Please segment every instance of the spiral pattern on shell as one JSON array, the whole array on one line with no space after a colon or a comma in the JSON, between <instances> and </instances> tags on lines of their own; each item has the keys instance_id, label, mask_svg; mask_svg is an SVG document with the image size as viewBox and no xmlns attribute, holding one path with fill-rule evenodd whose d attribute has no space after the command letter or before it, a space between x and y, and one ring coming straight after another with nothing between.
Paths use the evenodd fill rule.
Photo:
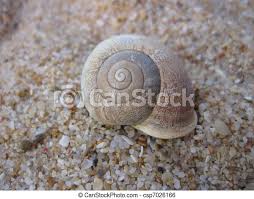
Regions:
<instances>
[{"instance_id":1,"label":"spiral pattern on shell","mask_svg":"<svg viewBox=\"0 0 254 199\"><path fill-rule=\"evenodd\" d=\"M110 94L108 93L117 94L122 94L128 95L128 103L132 103L133 98L133 92L137 89L141 89L145 91L151 88L154 92L158 92L160 87L159 80L159 71L157 67L150 57L143 53L138 51L132 50L125 50L116 53L107 58L103 63L100 68L97 74L97 83L98 89L102 89L103 93ZM100 109L101 113L99 114L104 115L104 119L112 121L116 120L115 116L117 116L117 123L125 122L132 123L135 121L139 121L149 115L152 111L152 107L144 106L146 107L133 107L128 104L123 103L126 101L121 101L120 106L116 107L111 107ZM122 117L124 111L127 115L127 117ZM100 101L107 97L102 95ZM153 84L153 88L149 87Z\"/></svg>"},{"instance_id":2,"label":"spiral pattern on shell","mask_svg":"<svg viewBox=\"0 0 254 199\"><path fill-rule=\"evenodd\" d=\"M105 60L100 69L97 76L97 82L98 88L103 90L109 92L113 90L117 90L119 92L127 92L130 94L135 89L142 89L144 84L144 76L142 68L143 62L142 64L142 59L150 59L142 53L137 52L133 51L124 51L122 52L116 53Z\"/></svg>"},{"instance_id":3,"label":"spiral pattern on shell","mask_svg":"<svg viewBox=\"0 0 254 199\"><path fill-rule=\"evenodd\" d=\"M132 96L134 90L141 89L146 93L149 90L156 96L162 93L170 94L173 92L181 92L183 88L186 89L187 96L193 93L191 82L183 67L184 63L177 55L167 48L156 39L138 35L121 35L114 36L98 44L88 58L83 69L81 83L82 93L85 105L91 116L97 120L105 124L122 125L131 125L147 134L164 139L179 137L187 134L194 129L197 122L197 117L195 112L191 106L185 106L175 107L169 104L164 107L159 106L155 98L155 106L151 106L148 102L141 106L134 106L123 101L119 106L93 106L90 101L91 97L90 95L94 89L99 89L103 92L95 96L97 103L109 98L107 94L127 94L129 98L128 102L134 102L138 99ZM146 96L142 94L143 97L147 100ZM178 97L177 102L180 101Z\"/></svg>"}]
</instances>

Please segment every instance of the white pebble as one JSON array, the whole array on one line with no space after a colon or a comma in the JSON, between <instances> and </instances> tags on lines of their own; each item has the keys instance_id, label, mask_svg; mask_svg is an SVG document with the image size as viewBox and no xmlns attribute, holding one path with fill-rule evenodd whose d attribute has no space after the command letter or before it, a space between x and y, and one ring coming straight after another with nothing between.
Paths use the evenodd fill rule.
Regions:
<instances>
[{"instance_id":1,"label":"white pebble","mask_svg":"<svg viewBox=\"0 0 254 199\"><path fill-rule=\"evenodd\" d=\"M91 190L91 186L92 188L91 183L86 183L85 188L87 190Z\"/></svg>"},{"instance_id":2,"label":"white pebble","mask_svg":"<svg viewBox=\"0 0 254 199\"><path fill-rule=\"evenodd\" d=\"M83 168L86 169L87 169L93 166L93 161L89 160L90 159L85 159L83 162Z\"/></svg>"},{"instance_id":3,"label":"white pebble","mask_svg":"<svg viewBox=\"0 0 254 199\"><path fill-rule=\"evenodd\" d=\"M244 96L244 99L250 102L254 101L253 100L252 96Z\"/></svg>"},{"instance_id":4,"label":"white pebble","mask_svg":"<svg viewBox=\"0 0 254 199\"><path fill-rule=\"evenodd\" d=\"M181 188L180 181L176 178L174 178L174 188L176 189L180 189Z\"/></svg>"},{"instance_id":5,"label":"white pebble","mask_svg":"<svg viewBox=\"0 0 254 199\"><path fill-rule=\"evenodd\" d=\"M9 128L13 130L15 129L15 125L14 121L10 121L9 124Z\"/></svg>"},{"instance_id":6,"label":"white pebble","mask_svg":"<svg viewBox=\"0 0 254 199\"><path fill-rule=\"evenodd\" d=\"M216 119L214 126L216 131L221 135L225 136L231 133L230 132L230 131L226 124L221 120L220 119Z\"/></svg>"},{"instance_id":7,"label":"white pebble","mask_svg":"<svg viewBox=\"0 0 254 199\"><path fill-rule=\"evenodd\" d=\"M235 156L237 152L235 148L234 147L230 147L229 153L230 157L231 158Z\"/></svg>"},{"instance_id":8,"label":"white pebble","mask_svg":"<svg viewBox=\"0 0 254 199\"><path fill-rule=\"evenodd\" d=\"M140 188L144 186L144 182L142 181L138 181L137 186L137 188Z\"/></svg>"},{"instance_id":9,"label":"white pebble","mask_svg":"<svg viewBox=\"0 0 254 199\"><path fill-rule=\"evenodd\" d=\"M70 140L68 136L64 135L63 135L59 142L59 144L63 147L68 147Z\"/></svg>"},{"instance_id":10,"label":"white pebble","mask_svg":"<svg viewBox=\"0 0 254 199\"><path fill-rule=\"evenodd\" d=\"M175 173L177 174L176 175L180 178L184 178L185 177L185 173L180 171Z\"/></svg>"},{"instance_id":11,"label":"white pebble","mask_svg":"<svg viewBox=\"0 0 254 199\"><path fill-rule=\"evenodd\" d=\"M143 150L144 152L143 147L142 145L141 148L139 156L140 157L144 156L143 155Z\"/></svg>"},{"instance_id":12,"label":"white pebble","mask_svg":"<svg viewBox=\"0 0 254 199\"><path fill-rule=\"evenodd\" d=\"M98 149L103 148L108 144L106 142L102 142L100 143L95 147Z\"/></svg>"},{"instance_id":13,"label":"white pebble","mask_svg":"<svg viewBox=\"0 0 254 199\"><path fill-rule=\"evenodd\" d=\"M191 153L196 153L196 148L195 147L191 147L190 149Z\"/></svg>"},{"instance_id":14,"label":"white pebble","mask_svg":"<svg viewBox=\"0 0 254 199\"><path fill-rule=\"evenodd\" d=\"M125 175L123 174L124 175L120 175L120 178L119 176L118 181L120 181L120 182L124 180L125 179Z\"/></svg>"},{"instance_id":15,"label":"white pebble","mask_svg":"<svg viewBox=\"0 0 254 199\"><path fill-rule=\"evenodd\" d=\"M205 112L204 113L204 117L205 121L210 122L211 121L211 117L209 112L207 111Z\"/></svg>"},{"instance_id":16,"label":"white pebble","mask_svg":"<svg viewBox=\"0 0 254 199\"><path fill-rule=\"evenodd\" d=\"M125 140L129 145L133 145L134 144L132 140L127 137L122 135L123 140Z\"/></svg>"},{"instance_id":17,"label":"white pebble","mask_svg":"<svg viewBox=\"0 0 254 199\"><path fill-rule=\"evenodd\" d=\"M135 136L135 132L134 128L127 126L125 128L126 133L127 131L128 137L130 137L131 138Z\"/></svg>"},{"instance_id":18,"label":"white pebble","mask_svg":"<svg viewBox=\"0 0 254 199\"><path fill-rule=\"evenodd\" d=\"M111 176L110 171L107 171L104 176L104 177L106 180L110 180L111 178Z\"/></svg>"},{"instance_id":19,"label":"white pebble","mask_svg":"<svg viewBox=\"0 0 254 199\"><path fill-rule=\"evenodd\" d=\"M105 148L103 148L99 151L102 153L108 153L109 152L109 148L107 147Z\"/></svg>"},{"instance_id":20,"label":"white pebble","mask_svg":"<svg viewBox=\"0 0 254 199\"><path fill-rule=\"evenodd\" d=\"M201 113L205 111L206 110L208 105L206 104L208 103L201 103L199 106L199 110Z\"/></svg>"},{"instance_id":21,"label":"white pebble","mask_svg":"<svg viewBox=\"0 0 254 199\"><path fill-rule=\"evenodd\" d=\"M36 129L35 134L35 136L39 136L46 133L47 129L42 127L38 127L40 128Z\"/></svg>"},{"instance_id":22,"label":"white pebble","mask_svg":"<svg viewBox=\"0 0 254 199\"><path fill-rule=\"evenodd\" d=\"M0 179L1 183L3 180L4 182L5 174L3 171L0 175Z\"/></svg>"},{"instance_id":23,"label":"white pebble","mask_svg":"<svg viewBox=\"0 0 254 199\"><path fill-rule=\"evenodd\" d=\"M103 182L100 178L96 177L94 179L93 186L93 190L102 190L103 186Z\"/></svg>"}]
</instances>

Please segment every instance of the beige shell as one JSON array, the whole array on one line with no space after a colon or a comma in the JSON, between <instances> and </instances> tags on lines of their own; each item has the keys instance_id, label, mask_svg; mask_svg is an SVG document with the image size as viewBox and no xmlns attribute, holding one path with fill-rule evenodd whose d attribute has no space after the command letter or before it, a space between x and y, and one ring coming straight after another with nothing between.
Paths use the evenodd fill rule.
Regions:
<instances>
[{"instance_id":1,"label":"beige shell","mask_svg":"<svg viewBox=\"0 0 254 199\"><path fill-rule=\"evenodd\" d=\"M119 36L114 36L98 44L88 58L84 66L81 79L81 86L84 103L91 116L97 120L105 124L118 125L131 125L147 134L158 138L167 139L179 137L186 135L195 128L197 121L197 117L193 107L187 103L186 106L176 106L169 103L163 105L157 101L166 98L157 98L163 93L170 96L173 93L181 93L184 88L187 96L193 93L191 82L186 73L183 67L184 64L182 60L157 40L143 36L135 35L121 35ZM110 104L100 103L107 101L109 97L108 92L114 96L123 96L123 101L119 104ZM137 91L140 91L138 96L142 97L146 103L140 105L141 100L132 94ZM150 100L154 105L147 103L149 99L147 92L149 91L155 95ZM174 102L181 102L180 96ZM161 102L167 102L162 100Z\"/></svg>"}]
</instances>

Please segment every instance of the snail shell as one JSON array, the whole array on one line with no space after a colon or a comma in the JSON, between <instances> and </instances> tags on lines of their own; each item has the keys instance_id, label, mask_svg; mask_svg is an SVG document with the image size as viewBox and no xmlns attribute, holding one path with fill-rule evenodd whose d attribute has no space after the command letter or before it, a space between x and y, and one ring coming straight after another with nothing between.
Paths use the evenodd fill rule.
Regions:
<instances>
[{"instance_id":1,"label":"snail shell","mask_svg":"<svg viewBox=\"0 0 254 199\"><path fill-rule=\"evenodd\" d=\"M182 60L157 40L143 36L135 35L121 35L119 36L114 36L98 44L88 58L83 68L81 80L81 86L84 103L91 116L97 120L105 124L118 125L131 125L147 134L158 138L167 139L179 137L186 135L195 128L197 121L197 117L193 107L188 104L184 106L174 106L169 103L162 105L158 103L158 96L162 93L169 95L176 92L180 94L184 88L187 96L193 93L191 82L183 68L184 64ZM117 94L128 95L120 104L109 105L103 104L98 107L98 104L108 99L108 93L116 96ZM138 96L143 98L146 103L150 99L150 103L139 104L141 98L133 97L133 91L141 91ZM153 99L149 98L148 92L153 93ZM96 102L97 107L92 103L91 98ZM181 102L178 98L174 101ZM96 90L101 92L95 92Z\"/></svg>"}]
</instances>

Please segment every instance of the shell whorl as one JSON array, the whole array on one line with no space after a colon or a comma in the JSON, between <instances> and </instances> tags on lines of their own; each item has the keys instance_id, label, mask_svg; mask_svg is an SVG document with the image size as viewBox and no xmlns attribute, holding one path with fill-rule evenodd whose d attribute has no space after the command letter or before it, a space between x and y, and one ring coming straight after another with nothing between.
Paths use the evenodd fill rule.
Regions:
<instances>
[{"instance_id":1,"label":"shell whorl","mask_svg":"<svg viewBox=\"0 0 254 199\"><path fill-rule=\"evenodd\" d=\"M117 90L117 92L127 92L129 93L135 89L142 89L144 85L144 63L142 63L143 59L150 59L142 53L128 50L130 51L122 51L114 54L104 61L104 62L99 70L97 77L97 83L98 87L107 91ZM153 62L149 63L150 64Z\"/></svg>"},{"instance_id":2,"label":"shell whorl","mask_svg":"<svg viewBox=\"0 0 254 199\"><path fill-rule=\"evenodd\" d=\"M147 104L143 106L137 107L132 105L132 103L139 101L135 98L133 98L133 92L140 90L144 91L143 95L141 96L145 97L145 92L149 90L149 89L156 94L158 94L160 89L160 77L159 70L156 65L150 57L142 52L135 50L122 50L111 55L104 60L101 65L98 69L96 76L96 88L103 92L97 96L96 101L102 102L106 100L109 94L112 94L115 100L121 99L121 103L114 106L108 106L94 107L94 111L97 118L105 123L112 124L135 124L146 119L151 113L153 108ZM128 99L123 100L122 99L119 94L128 98ZM118 103L118 101L114 102Z\"/></svg>"},{"instance_id":3,"label":"shell whorl","mask_svg":"<svg viewBox=\"0 0 254 199\"><path fill-rule=\"evenodd\" d=\"M85 105L91 116L105 124L128 125L132 125L136 128L152 136L166 139L170 138L179 137L185 135L194 129L197 121L196 114L192 107L188 106L182 107L174 107L170 105L162 107L156 105L152 106L146 103L141 106L132 106L131 102L136 102L137 99L132 97L133 91L140 89L146 92L149 90L157 96L161 92L165 92L169 94L172 92L179 92L185 87L187 94L193 93L191 82L183 68L184 63L170 50L156 40L144 36L130 35L121 35L112 37L98 44L88 58L83 69L82 74L81 85L82 93ZM91 105L90 94L94 89L98 89L102 91L101 93L94 95L95 101L101 102L108 98L108 94L127 94L129 97L129 103L121 102L120 106L102 106L96 107ZM142 93L141 95L147 100L147 96ZM153 99L154 103L158 99Z\"/></svg>"}]
</instances>

